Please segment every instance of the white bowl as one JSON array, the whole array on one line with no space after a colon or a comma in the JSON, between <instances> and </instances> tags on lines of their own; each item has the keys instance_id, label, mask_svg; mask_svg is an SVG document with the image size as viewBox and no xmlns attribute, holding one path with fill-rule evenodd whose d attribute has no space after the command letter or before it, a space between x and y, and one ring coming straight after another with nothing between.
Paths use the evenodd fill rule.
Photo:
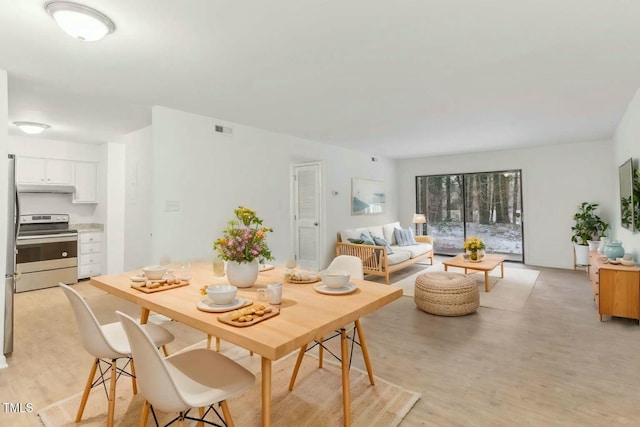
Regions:
<instances>
[{"instance_id":1,"label":"white bowl","mask_svg":"<svg viewBox=\"0 0 640 427\"><path fill-rule=\"evenodd\" d=\"M146 278L150 280L157 280L162 279L162 278L168 269L169 268L158 265L154 265L152 266L148 266L142 269Z\"/></svg>"},{"instance_id":2,"label":"white bowl","mask_svg":"<svg viewBox=\"0 0 640 427\"><path fill-rule=\"evenodd\" d=\"M634 266L635 264L636 263L632 260L624 259L625 258L621 258L619 259L622 265L629 266Z\"/></svg>"},{"instance_id":3,"label":"white bowl","mask_svg":"<svg viewBox=\"0 0 640 427\"><path fill-rule=\"evenodd\" d=\"M326 270L321 272L321 276L323 284L330 288L342 288L346 286L349 282L350 278L350 274L343 271L333 270Z\"/></svg>"},{"instance_id":4,"label":"white bowl","mask_svg":"<svg viewBox=\"0 0 640 427\"><path fill-rule=\"evenodd\" d=\"M218 305L228 304L232 302L236 296L237 291L237 287L230 285L216 285L214 286L209 286L206 291L209 299Z\"/></svg>"}]
</instances>

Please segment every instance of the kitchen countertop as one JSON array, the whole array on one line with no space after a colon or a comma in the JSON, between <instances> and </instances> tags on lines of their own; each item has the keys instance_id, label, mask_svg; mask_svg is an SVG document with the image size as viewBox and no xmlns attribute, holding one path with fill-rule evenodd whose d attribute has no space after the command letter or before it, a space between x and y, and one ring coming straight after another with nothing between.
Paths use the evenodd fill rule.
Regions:
<instances>
[{"instance_id":1,"label":"kitchen countertop","mask_svg":"<svg viewBox=\"0 0 640 427\"><path fill-rule=\"evenodd\" d=\"M79 233L86 232L103 232L104 230L104 226L103 224L95 223L81 223L77 224L70 224L69 228L72 229L76 229Z\"/></svg>"}]
</instances>

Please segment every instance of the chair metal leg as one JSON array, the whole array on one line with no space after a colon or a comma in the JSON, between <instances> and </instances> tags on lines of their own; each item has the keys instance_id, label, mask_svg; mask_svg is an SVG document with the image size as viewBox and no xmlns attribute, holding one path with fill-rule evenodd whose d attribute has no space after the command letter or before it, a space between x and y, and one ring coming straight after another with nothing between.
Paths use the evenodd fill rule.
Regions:
<instances>
[{"instance_id":1,"label":"chair metal leg","mask_svg":"<svg viewBox=\"0 0 640 427\"><path fill-rule=\"evenodd\" d=\"M221 346L221 339L218 337L216 337L215 348L216 346L216 352L220 352Z\"/></svg>"},{"instance_id":2,"label":"chair metal leg","mask_svg":"<svg viewBox=\"0 0 640 427\"><path fill-rule=\"evenodd\" d=\"M233 419L232 419L230 411L227 404L226 400L221 402L220 403L227 427L234 427Z\"/></svg>"},{"instance_id":3,"label":"chair metal leg","mask_svg":"<svg viewBox=\"0 0 640 427\"><path fill-rule=\"evenodd\" d=\"M206 346L207 348L211 348L211 344L212 336L209 334L207 334L207 342Z\"/></svg>"},{"instance_id":4,"label":"chair metal leg","mask_svg":"<svg viewBox=\"0 0 640 427\"><path fill-rule=\"evenodd\" d=\"M318 356L319 360L318 367L320 368L324 367L323 366L324 346L322 344L324 340L324 337L320 337L318 341L321 345L319 347L319 354Z\"/></svg>"},{"instance_id":5,"label":"chair metal leg","mask_svg":"<svg viewBox=\"0 0 640 427\"><path fill-rule=\"evenodd\" d=\"M98 366L99 362L99 358L96 358L92 367L86 384L78 411L76 416L75 423L80 422L83 414L84 409L86 405L89 393L92 387L93 379L95 376Z\"/></svg>"},{"instance_id":6,"label":"chair metal leg","mask_svg":"<svg viewBox=\"0 0 640 427\"><path fill-rule=\"evenodd\" d=\"M355 321L356 331L358 335L358 339L361 347L365 364L367 370L371 385L375 385L372 367L369 356L368 349L366 344L366 340L364 336L361 324L359 319Z\"/></svg>"},{"instance_id":7,"label":"chair metal leg","mask_svg":"<svg viewBox=\"0 0 640 427\"><path fill-rule=\"evenodd\" d=\"M150 404L147 400L145 400L142 411L140 420L139 427L146 427L148 416L149 416Z\"/></svg>"},{"instance_id":8,"label":"chair metal leg","mask_svg":"<svg viewBox=\"0 0 640 427\"><path fill-rule=\"evenodd\" d=\"M300 349L292 375L290 381L289 386L289 390L292 391L294 386L297 375L307 347L306 343Z\"/></svg>"},{"instance_id":9,"label":"chair metal leg","mask_svg":"<svg viewBox=\"0 0 640 427\"><path fill-rule=\"evenodd\" d=\"M114 423L115 402L116 386L116 377L117 373L116 364L116 359L111 359L111 370L110 385L108 401L108 406L107 427L113 427Z\"/></svg>"},{"instance_id":10,"label":"chair metal leg","mask_svg":"<svg viewBox=\"0 0 640 427\"><path fill-rule=\"evenodd\" d=\"M167 357L168 356L168 352L165 345L162 345L161 348L165 357Z\"/></svg>"}]
</instances>

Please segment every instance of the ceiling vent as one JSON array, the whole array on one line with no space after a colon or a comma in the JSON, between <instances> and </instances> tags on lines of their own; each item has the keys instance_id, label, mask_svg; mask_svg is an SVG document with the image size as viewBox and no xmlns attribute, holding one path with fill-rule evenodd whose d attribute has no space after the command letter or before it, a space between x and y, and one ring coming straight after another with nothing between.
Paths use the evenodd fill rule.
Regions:
<instances>
[{"instance_id":1,"label":"ceiling vent","mask_svg":"<svg viewBox=\"0 0 640 427\"><path fill-rule=\"evenodd\" d=\"M233 130L231 127L219 125L215 125L215 132L226 136L233 136Z\"/></svg>"}]
</instances>

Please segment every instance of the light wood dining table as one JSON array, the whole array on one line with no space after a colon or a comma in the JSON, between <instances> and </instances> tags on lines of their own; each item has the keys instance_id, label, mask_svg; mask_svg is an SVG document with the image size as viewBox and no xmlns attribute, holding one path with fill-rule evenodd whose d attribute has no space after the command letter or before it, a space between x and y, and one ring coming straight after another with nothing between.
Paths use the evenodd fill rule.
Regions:
<instances>
[{"instance_id":1,"label":"light wood dining table","mask_svg":"<svg viewBox=\"0 0 640 427\"><path fill-rule=\"evenodd\" d=\"M219 314L201 311L195 305L205 297L199 291L204 286L228 283L225 277L214 277L211 261L194 261L190 269L191 279L188 286L152 293L145 293L132 287L131 277L142 272L138 270L115 275L102 275L91 278L90 283L100 289L131 302L141 307L141 323L146 323L151 310L206 333L244 348L261 356L262 398L262 426L271 426L271 388L272 362L281 358L337 330L341 330L342 381L344 425L351 425L348 342L344 328L354 322L361 334L360 318L377 310L402 296L402 288L356 279L350 279L357 287L355 292L344 295L325 295L314 290L314 284L300 284L284 283L279 315L247 327L236 327L217 321ZM238 296L257 301L257 290L273 283L284 282L284 268L276 267L271 270L260 272L256 284L249 288L238 288ZM364 352L368 351L364 335L358 335ZM180 264L170 266L176 273L180 273ZM372 378L371 366L366 367Z\"/></svg>"}]
</instances>

